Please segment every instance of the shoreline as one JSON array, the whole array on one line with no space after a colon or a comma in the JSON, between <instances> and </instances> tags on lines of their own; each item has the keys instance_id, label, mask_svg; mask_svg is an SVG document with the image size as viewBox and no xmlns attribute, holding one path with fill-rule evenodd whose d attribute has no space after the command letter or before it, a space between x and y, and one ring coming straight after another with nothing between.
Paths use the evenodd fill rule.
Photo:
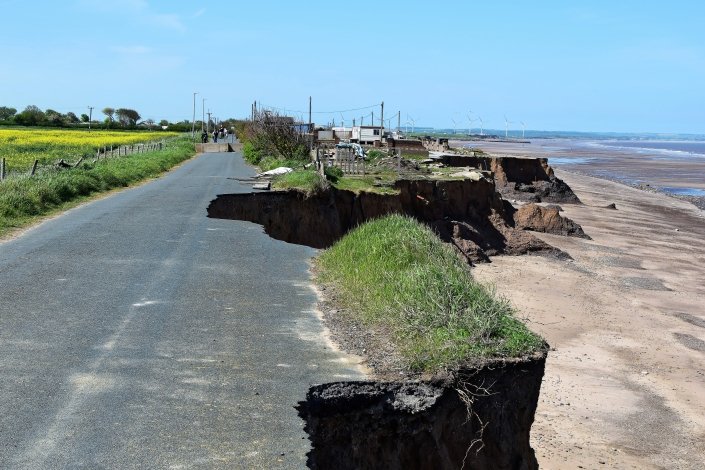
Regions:
<instances>
[{"instance_id":1,"label":"shoreline","mask_svg":"<svg viewBox=\"0 0 705 470\"><path fill-rule=\"evenodd\" d=\"M473 276L479 281L496 286L497 292L511 301L530 328L543 336L551 346L532 434L532 445L542 468L702 468L705 464L705 317L701 308L705 303L705 256L703 212L686 201L597 177L557 169L555 175L568 183L585 205L563 204L564 214L581 225L592 240L577 239L539 233L535 235L572 256L572 260L556 260L538 256L494 257L491 263L473 267ZM614 202L617 210L604 208Z\"/></svg>"},{"instance_id":2,"label":"shoreline","mask_svg":"<svg viewBox=\"0 0 705 470\"><path fill-rule=\"evenodd\" d=\"M652 192L659 192L673 198L690 202L700 209L705 211L705 158L681 158L673 157L665 158L656 152L644 152L639 148L624 148L616 149L594 145L598 141L561 139L542 139L531 143L511 142L477 142L455 141L448 142L451 146L460 148L477 147L494 156L510 156L547 158L551 167L587 176L596 177ZM684 189L692 189L699 194L692 195L676 194L663 188Z\"/></svg>"}]
</instances>

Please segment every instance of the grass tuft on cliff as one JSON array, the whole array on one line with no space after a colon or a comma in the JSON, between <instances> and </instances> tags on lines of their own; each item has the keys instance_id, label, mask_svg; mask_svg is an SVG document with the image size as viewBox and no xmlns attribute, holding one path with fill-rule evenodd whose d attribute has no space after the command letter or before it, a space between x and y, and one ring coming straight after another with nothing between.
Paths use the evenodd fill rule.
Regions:
<instances>
[{"instance_id":1,"label":"grass tuft on cliff","mask_svg":"<svg viewBox=\"0 0 705 470\"><path fill-rule=\"evenodd\" d=\"M348 313L364 324L388 333L410 369L419 372L434 373L464 365L474 365L491 358L527 356L545 347L545 342L514 317L514 312L509 303L472 279L467 265L461 261L451 247L445 244L426 226L409 217L392 215L365 224L350 232L332 247L321 254L316 261L318 281L332 287L338 300Z\"/></svg>"},{"instance_id":2,"label":"grass tuft on cliff","mask_svg":"<svg viewBox=\"0 0 705 470\"><path fill-rule=\"evenodd\" d=\"M278 189L297 189L309 195L323 191L329 187L328 181L315 171L303 169L301 170L295 170L289 173L283 174L278 176L273 179L272 184L273 188Z\"/></svg>"}]
</instances>

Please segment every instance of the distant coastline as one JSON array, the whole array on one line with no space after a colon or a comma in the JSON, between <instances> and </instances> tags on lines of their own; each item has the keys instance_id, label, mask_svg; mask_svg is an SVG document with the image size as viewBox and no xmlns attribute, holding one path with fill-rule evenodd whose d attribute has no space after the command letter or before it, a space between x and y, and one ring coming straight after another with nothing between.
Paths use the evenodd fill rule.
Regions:
<instances>
[{"instance_id":1,"label":"distant coastline","mask_svg":"<svg viewBox=\"0 0 705 470\"><path fill-rule=\"evenodd\" d=\"M551 165L559 169L618 182L649 191L661 192L690 202L705 211L705 141L693 140L666 140L644 139L640 140L555 138L557 139L528 139L528 141L452 141L450 146L482 149L490 154L527 156L548 158Z\"/></svg>"}]
</instances>

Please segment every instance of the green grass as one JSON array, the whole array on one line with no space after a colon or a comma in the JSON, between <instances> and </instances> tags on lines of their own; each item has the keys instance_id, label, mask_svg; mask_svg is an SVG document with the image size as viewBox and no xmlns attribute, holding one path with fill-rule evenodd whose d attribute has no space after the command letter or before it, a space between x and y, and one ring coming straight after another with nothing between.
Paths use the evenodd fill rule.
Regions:
<instances>
[{"instance_id":1,"label":"green grass","mask_svg":"<svg viewBox=\"0 0 705 470\"><path fill-rule=\"evenodd\" d=\"M398 194L398 190L393 188L394 178L387 178L383 177L377 178L374 176L344 176L334 183L334 186L338 189L351 191L356 193L365 192L372 192L380 194Z\"/></svg>"},{"instance_id":2,"label":"green grass","mask_svg":"<svg viewBox=\"0 0 705 470\"><path fill-rule=\"evenodd\" d=\"M74 169L46 171L32 177L27 176L15 177L0 182L0 236L12 229L24 227L38 218L68 207L93 194L131 185L147 178L156 176L190 157L194 154L193 144L186 136L166 142L165 150L99 160L98 162L87 162Z\"/></svg>"},{"instance_id":3,"label":"green grass","mask_svg":"<svg viewBox=\"0 0 705 470\"><path fill-rule=\"evenodd\" d=\"M273 178L272 187L276 189L298 189L309 195L325 190L328 186L328 182L317 172L313 170L293 170L295 171Z\"/></svg>"},{"instance_id":4,"label":"green grass","mask_svg":"<svg viewBox=\"0 0 705 470\"><path fill-rule=\"evenodd\" d=\"M393 215L364 224L348 234L332 247L320 255L316 262L319 281L331 285L345 310L363 323L387 332L410 369L421 372L434 373L464 365L475 365L492 358L525 356L545 347L544 341L515 318L513 309L507 301L496 297L489 289L472 280L468 266L427 227L408 217Z\"/></svg>"},{"instance_id":5,"label":"green grass","mask_svg":"<svg viewBox=\"0 0 705 470\"><path fill-rule=\"evenodd\" d=\"M257 165L262 172L271 170L280 167L288 167L294 169L302 169L306 163L310 162L296 159L281 159L273 157L265 157L261 159Z\"/></svg>"}]
</instances>

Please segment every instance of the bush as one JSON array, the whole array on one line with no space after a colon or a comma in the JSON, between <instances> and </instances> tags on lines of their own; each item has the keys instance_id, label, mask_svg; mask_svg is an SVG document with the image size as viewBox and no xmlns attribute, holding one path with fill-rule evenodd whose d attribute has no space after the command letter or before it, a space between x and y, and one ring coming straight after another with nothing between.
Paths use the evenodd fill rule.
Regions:
<instances>
[{"instance_id":1,"label":"bush","mask_svg":"<svg viewBox=\"0 0 705 470\"><path fill-rule=\"evenodd\" d=\"M332 166L326 166L324 169L325 176L327 180L331 181L333 183L337 183L339 179L343 177L344 173L342 169L338 167Z\"/></svg>"},{"instance_id":2,"label":"bush","mask_svg":"<svg viewBox=\"0 0 705 470\"><path fill-rule=\"evenodd\" d=\"M242 147L243 156L245 160L249 163L253 165L258 165L264 156L262 151L257 149L253 143L249 141L245 141Z\"/></svg>"}]
</instances>

